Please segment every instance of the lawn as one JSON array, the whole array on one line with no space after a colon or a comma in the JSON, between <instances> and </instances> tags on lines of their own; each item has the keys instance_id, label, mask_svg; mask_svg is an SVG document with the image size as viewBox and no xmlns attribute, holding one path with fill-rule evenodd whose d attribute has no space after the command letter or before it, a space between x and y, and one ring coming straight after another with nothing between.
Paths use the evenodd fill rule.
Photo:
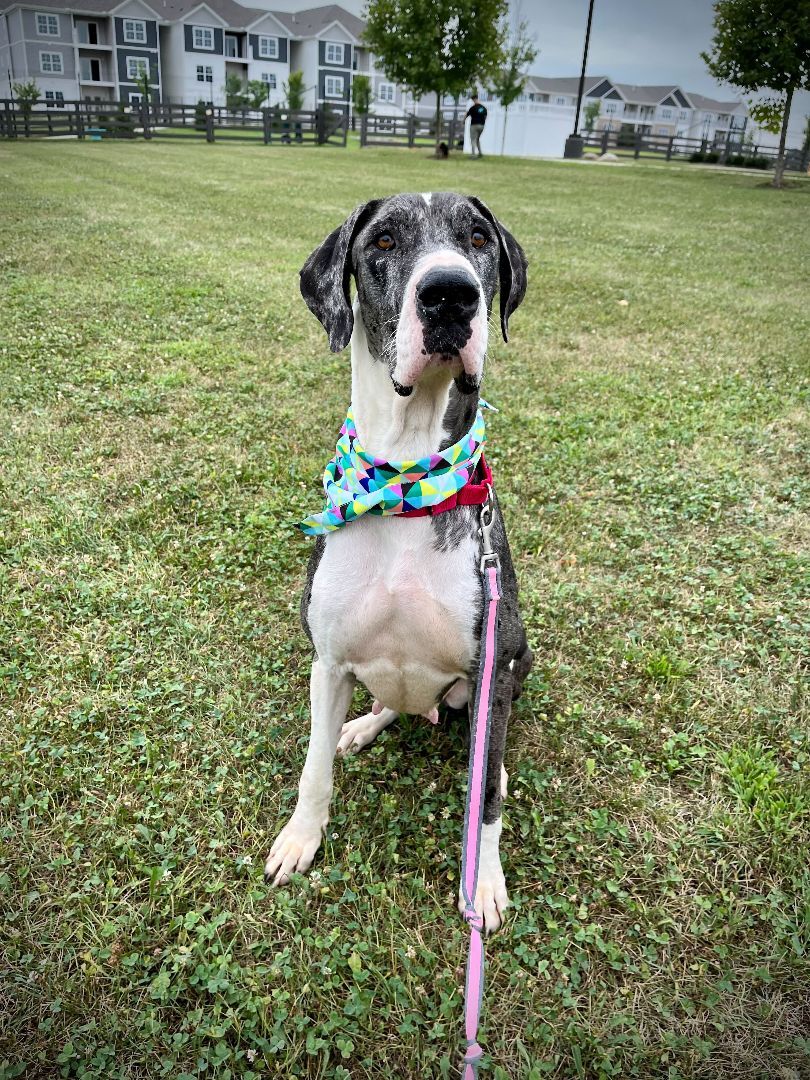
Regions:
<instances>
[{"instance_id":1,"label":"lawn","mask_svg":"<svg viewBox=\"0 0 810 1080\"><path fill-rule=\"evenodd\" d=\"M296 611L310 545L293 523L320 504L320 475L348 403L349 370L298 297L297 272L307 254L360 200L386 192L451 188L480 194L523 242L531 262L529 295L491 355L484 393L495 405L487 445L512 542L536 665L511 721L506 763L511 778L502 847L514 908L503 933L490 941L482 1039L496 1080L667 1078L794 1080L810 1076L810 734L807 674L810 657L809 181L775 193L760 176L683 168L458 159L438 163L421 151L209 145L21 143L0 146L0 1078L434 1078L457 1076L465 929L455 907L466 760L463 731L404 718L361 755L337 763L333 822L314 872L273 893L260 874L270 842L292 807L308 735L308 648Z\"/></svg>"}]
</instances>

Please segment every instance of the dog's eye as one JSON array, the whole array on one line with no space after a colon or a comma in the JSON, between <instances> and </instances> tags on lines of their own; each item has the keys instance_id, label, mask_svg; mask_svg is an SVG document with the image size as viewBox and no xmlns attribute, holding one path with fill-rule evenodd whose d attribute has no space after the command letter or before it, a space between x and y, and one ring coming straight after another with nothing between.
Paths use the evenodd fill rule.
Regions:
<instances>
[{"instance_id":1,"label":"dog's eye","mask_svg":"<svg viewBox=\"0 0 810 1080\"><path fill-rule=\"evenodd\" d=\"M487 242L487 236L479 229L473 229L471 236L471 243L476 248L482 248Z\"/></svg>"},{"instance_id":2,"label":"dog's eye","mask_svg":"<svg viewBox=\"0 0 810 1080\"><path fill-rule=\"evenodd\" d=\"M386 232L377 237L374 244L381 250L388 251L392 249L396 246L395 241L391 234Z\"/></svg>"}]
</instances>

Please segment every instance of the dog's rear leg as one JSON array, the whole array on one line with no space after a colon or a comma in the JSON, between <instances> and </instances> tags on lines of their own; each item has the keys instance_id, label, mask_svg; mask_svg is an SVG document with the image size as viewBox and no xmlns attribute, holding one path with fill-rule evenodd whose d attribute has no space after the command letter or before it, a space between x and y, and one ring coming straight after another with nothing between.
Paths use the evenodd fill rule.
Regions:
<instances>
[{"instance_id":1,"label":"dog's rear leg","mask_svg":"<svg viewBox=\"0 0 810 1080\"><path fill-rule=\"evenodd\" d=\"M525 629L521 628L521 639L514 658L510 665L513 681L512 700L516 701L521 696L523 685L531 669L533 662L533 653L526 638Z\"/></svg>"},{"instance_id":2,"label":"dog's rear leg","mask_svg":"<svg viewBox=\"0 0 810 1080\"><path fill-rule=\"evenodd\" d=\"M372 712L356 718L343 724L337 750L339 754L354 753L371 743L379 734L397 718L398 714L393 710L383 706L377 713Z\"/></svg>"},{"instance_id":3,"label":"dog's rear leg","mask_svg":"<svg viewBox=\"0 0 810 1080\"><path fill-rule=\"evenodd\" d=\"M265 879L276 885L284 885L292 872L303 872L308 869L320 844L323 831L327 823L333 787L332 768L339 737L349 706L354 686L354 678L348 673L329 668L323 661L316 659L312 668L310 684L311 710L311 734L305 763L299 783L299 795L296 807L289 821L276 838L265 865Z\"/></svg>"}]
</instances>

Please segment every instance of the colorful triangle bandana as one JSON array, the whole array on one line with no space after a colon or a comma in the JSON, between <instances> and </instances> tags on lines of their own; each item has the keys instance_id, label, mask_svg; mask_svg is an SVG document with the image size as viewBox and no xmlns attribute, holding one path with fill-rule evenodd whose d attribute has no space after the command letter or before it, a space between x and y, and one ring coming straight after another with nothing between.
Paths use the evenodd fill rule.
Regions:
<instances>
[{"instance_id":1,"label":"colorful triangle bandana","mask_svg":"<svg viewBox=\"0 0 810 1080\"><path fill-rule=\"evenodd\" d=\"M320 535L336 530L367 513L378 515L400 515L409 511L437 505L457 493L471 481L485 445L485 423L479 407L472 427L458 442L439 452L414 460L387 461L366 452L360 444L351 408L341 431L334 458L327 464L323 479L327 505L321 513L309 515L298 526L307 535ZM481 406L490 408L482 399Z\"/></svg>"}]
</instances>

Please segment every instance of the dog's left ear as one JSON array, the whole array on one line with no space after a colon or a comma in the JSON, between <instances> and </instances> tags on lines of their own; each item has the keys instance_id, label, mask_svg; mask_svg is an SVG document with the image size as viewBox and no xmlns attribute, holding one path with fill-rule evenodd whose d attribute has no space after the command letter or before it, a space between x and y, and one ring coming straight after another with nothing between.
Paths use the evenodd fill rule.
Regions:
<instances>
[{"instance_id":1,"label":"dog's left ear","mask_svg":"<svg viewBox=\"0 0 810 1080\"><path fill-rule=\"evenodd\" d=\"M300 272L300 289L305 302L321 323L329 336L330 347L333 352L339 352L349 343L354 324L350 295L350 281L352 272L351 257L352 246L357 233L379 204L380 200L374 200L356 208L339 228L332 232L309 257Z\"/></svg>"},{"instance_id":2,"label":"dog's left ear","mask_svg":"<svg viewBox=\"0 0 810 1080\"><path fill-rule=\"evenodd\" d=\"M527 261L523 249L513 236L498 220L485 204L476 197L470 197L471 202L495 229L498 236L500 252L499 275L500 310L501 325L504 341L508 341L508 319L522 301L525 295L527 284Z\"/></svg>"}]
</instances>

